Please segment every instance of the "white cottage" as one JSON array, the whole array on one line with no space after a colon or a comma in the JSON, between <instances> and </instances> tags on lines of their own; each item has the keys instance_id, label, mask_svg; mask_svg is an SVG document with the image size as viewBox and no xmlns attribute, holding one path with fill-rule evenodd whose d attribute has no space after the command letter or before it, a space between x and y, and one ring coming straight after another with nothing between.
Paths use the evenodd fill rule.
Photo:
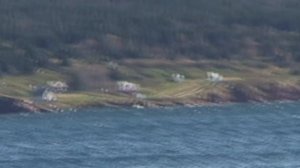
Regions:
<instances>
[{"instance_id":1,"label":"white cottage","mask_svg":"<svg viewBox=\"0 0 300 168\"><path fill-rule=\"evenodd\" d=\"M212 82L220 82L224 80L224 77L218 73L212 72L207 72L207 80L208 80Z\"/></svg>"},{"instance_id":2,"label":"white cottage","mask_svg":"<svg viewBox=\"0 0 300 168\"><path fill-rule=\"evenodd\" d=\"M147 96L141 93L137 93L136 95L135 93L135 97L138 99L146 99L147 97Z\"/></svg>"},{"instance_id":3,"label":"white cottage","mask_svg":"<svg viewBox=\"0 0 300 168\"><path fill-rule=\"evenodd\" d=\"M64 92L68 90L69 86L68 87L67 83L60 81L48 81L47 83L50 88L48 89L50 89L57 92Z\"/></svg>"},{"instance_id":4,"label":"white cottage","mask_svg":"<svg viewBox=\"0 0 300 168\"><path fill-rule=\"evenodd\" d=\"M172 80L175 82L180 83L185 81L185 76L177 73L178 74L172 74Z\"/></svg>"},{"instance_id":5,"label":"white cottage","mask_svg":"<svg viewBox=\"0 0 300 168\"><path fill-rule=\"evenodd\" d=\"M117 82L118 90L118 91L125 92L136 92L140 90L140 86L138 84L132 83L125 81L119 81L121 82Z\"/></svg>"},{"instance_id":6,"label":"white cottage","mask_svg":"<svg viewBox=\"0 0 300 168\"><path fill-rule=\"evenodd\" d=\"M47 90L45 91L44 92L42 96L42 99L45 101L57 101L57 97L54 92L52 92Z\"/></svg>"},{"instance_id":7,"label":"white cottage","mask_svg":"<svg viewBox=\"0 0 300 168\"><path fill-rule=\"evenodd\" d=\"M119 66L119 64L115 62L112 61L108 63L108 68L112 70L117 70Z\"/></svg>"}]
</instances>

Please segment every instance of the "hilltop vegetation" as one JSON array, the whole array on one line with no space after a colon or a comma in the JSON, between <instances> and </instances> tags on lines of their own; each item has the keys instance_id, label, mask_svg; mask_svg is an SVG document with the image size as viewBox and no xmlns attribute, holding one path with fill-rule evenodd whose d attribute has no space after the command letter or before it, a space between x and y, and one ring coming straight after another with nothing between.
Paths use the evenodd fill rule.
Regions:
<instances>
[{"instance_id":1,"label":"hilltop vegetation","mask_svg":"<svg viewBox=\"0 0 300 168\"><path fill-rule=\"evenodd\" d=\"M5 73L10 72L30 72L36 67L51 66L51 58L59 58L62 65L68 65L68 58L82 59L93 62L98 61L129 58L164 58L173 59L177 58L204 59L258 59L282 64L300 60L300 49L298 45L300 41L300 2L296 0L218 0L211 1L203 0L174 0L170 1L158 0L88 0L17 0L1 0L0 5L0 71Z\"/></svg>"}]
</instances>

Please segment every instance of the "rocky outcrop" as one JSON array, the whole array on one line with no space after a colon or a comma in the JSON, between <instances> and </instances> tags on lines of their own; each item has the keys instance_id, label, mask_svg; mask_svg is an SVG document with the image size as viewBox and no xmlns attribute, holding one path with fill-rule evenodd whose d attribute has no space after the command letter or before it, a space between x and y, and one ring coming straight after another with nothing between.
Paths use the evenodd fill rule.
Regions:
<instances>
[{"instance_id":1,"label":"rocky outcrop","mask_svg":"<svg viewBox=\"0 0 300 168\"><path fill-rule=\"evenodd\" d=\"M32 102L24 100L12 98L10 97L1 96L0 99L0 114L18 113L21 112L45 112L50 111L42 107L40 107L36 105Z\"/></svg>"},{"instance_id":2,"label":"rocky outcrop","mask_svg":"<svg viewBox=\"0 0 300 168\"><path fill-rule=\"evenodd\" d=\"M0 97L0 114L14 113L19 112L24 112L25 110L25 109L17 105L18 103L19 102L15 100L10 98L4 97Z\"/></svg>"},{"instance_id":3,"label":"rocky outcrop","mask_svg":"<svg viewBox=\"0 0 300 168\"><path fill-rule=\"evenodd\" d=\"M258 83L254 85L250 85L240 84L236 85L231 89L232 99L231 101L236 102L244 102L255 101L260 102L265 101L286 100L299 100L300 98L300 87L297 85L289 84L285 84L277 82L271 82L267 83Z\"/></svg>"}]
</instances>

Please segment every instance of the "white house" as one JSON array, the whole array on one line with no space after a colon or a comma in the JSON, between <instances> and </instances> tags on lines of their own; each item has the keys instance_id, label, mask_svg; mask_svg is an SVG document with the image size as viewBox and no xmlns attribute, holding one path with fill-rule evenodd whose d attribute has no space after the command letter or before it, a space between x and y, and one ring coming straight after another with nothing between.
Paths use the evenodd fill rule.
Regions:
<instances>
[{"instance_id":1,"label":"white house","mask_svg":"<svg viewBox=\"0 0 300 168\"><path fill-rule=\"evenodd\" d=\"M213 72L207 72L207 80L211 81L212 82L220 82L224 80L224 77L221 75L217 73Z\"/></svg>"},{"instance_id":2,"label":"white house","mask_svg":"<svg viewBox=\"0 0 300 168\"><path fill-rule=\"evenodd\" d=\"M178 74L172 74L172 80L175 82L180 83L185 81L185 76L177 73Z\"/></svg>"},{"instance_id":3,"label":"white house","mask_svg":"<svg viewBox=\"0 0 300 168\"><path fill-rule=\"evenodd\" d=\"M125 92L136 92L140 90L140 86L138 84L132 83L125 81L119 81L121 82L117 82L118 90L118 91Z\"/></svg>"},{"instance_id":4,"label":"white house","mask_svg":"<svg viewBox=\"0 0 300 168\"><path fill-rule=\"evenodd\" d=\"M112 61L108 63L108 68L112 70L117 70L119 66L119 64L115 62Z\"/></svg>"},{"instance_id":5,"label":"white house","mask_svg":"<svg viewBox=\"0 0 300 168\"><path fill-rule=\"evenodd\" d=\"M69 86L68 87L67 83L60 81L48 81L47 83L50 88L48 89L50 89L57 92L64 92L68 90Z\"/></svg>"},{"instance_id":6,"label":"white house","mask_svg":"<svg viewBox=\"0 0 300 168\"><path fill-rule=\"evenodd\" d=\"M136 95L135 93L135 97L138 99L146 99L147 97L147 96L141 93L137 93Z\"/></svg>"},{"instance_id":7,"label":"white house","mask_svg":"<svg viewBox=\"0 0 300 168\"><path fill-rule=\"evenodd\" d=\"M57 101L57 98L54 92L52 92L47 90L45 91L44 92L42 96L42 99L45 101Z\"/></svg>"}]
</instances>

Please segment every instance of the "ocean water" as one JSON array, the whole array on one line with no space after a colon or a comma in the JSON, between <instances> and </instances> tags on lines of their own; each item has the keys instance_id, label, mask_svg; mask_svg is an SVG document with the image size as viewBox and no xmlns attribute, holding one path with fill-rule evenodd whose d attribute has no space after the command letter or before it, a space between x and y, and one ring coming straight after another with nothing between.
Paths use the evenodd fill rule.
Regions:
<instances>
[{"instance_id":1,"label":"ocean water","mask_svg":"<svg viewBox=\"0 0 300 168\"><path fill-rule=\"evenodd\" d=\"M72 112L40 114L22 114L0 115L0 168L109 168L211 168L300 168L300 102L288 102L282 103L278 102L269 104L241 104L218 106L209 106L190 108L183 107L159 109L86 109L76 112Z\"/></svg>"}]
</instances>

